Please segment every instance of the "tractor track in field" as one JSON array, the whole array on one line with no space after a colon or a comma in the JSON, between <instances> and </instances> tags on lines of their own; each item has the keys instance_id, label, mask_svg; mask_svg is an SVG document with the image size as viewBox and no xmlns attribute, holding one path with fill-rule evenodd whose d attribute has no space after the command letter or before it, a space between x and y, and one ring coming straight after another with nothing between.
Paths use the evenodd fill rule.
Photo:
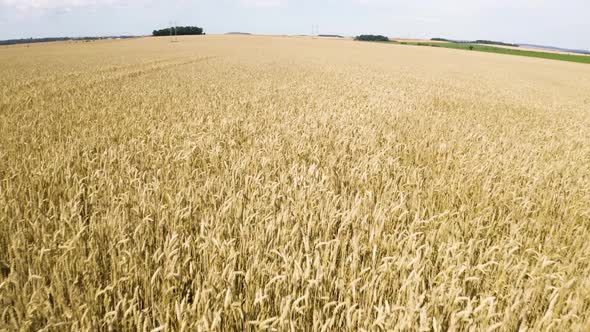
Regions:
<instances>
[{"instance_id":1,"label":"tractor track in field","mask_svg":"<svg viewBox=\"0 0 590 332\"><path fill-rule=\"evenodd\" d=\"M23 102L29 107L34 105L38 100L44 103L51 102L63 97L67 97L78 91L84 91L88 93L92 90L109 83L118 82L128 79L135 79L160 71L168 70L179 67L215 59L215 55L187 60L183 58L171 60L162 60L156 61L146 64L104 68L90 75L82 73L72 73L50 79L46 78L35 80L31 82L20 84L5 93L3 99L8 96L8 100L3 100L0 104L0 114L8 111L11 107L22 106ZM97 79L83 80L84 78L89 76L94 77L98 74L104 76ZM20 89L31 91L25 95L15 94ZM67 84L72 85L77 80L82 80L78 84L65 88L60 88ZM11 96L22 96L19 98L15 98L11 100ZM181 59L185 61L177 61Z\"/></svg>"}]
</instances>

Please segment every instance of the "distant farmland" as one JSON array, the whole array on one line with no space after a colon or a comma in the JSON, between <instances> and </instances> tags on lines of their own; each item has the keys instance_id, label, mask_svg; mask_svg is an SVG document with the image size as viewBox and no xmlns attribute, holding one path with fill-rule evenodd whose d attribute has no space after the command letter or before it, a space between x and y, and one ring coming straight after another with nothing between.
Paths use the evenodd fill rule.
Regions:
<instances>
[{"instance_id":1,"label":"distant farmland","mask_svg":"<svg viewBox=\"0 0 590 332\"><path fill-rule=\"evenodd\" d=\"M590 56L569 54L554 52L546 52L523 49L482 45L481 44L461 43L449 43L437 41L432 42L425 41L421 42L402 42L402 44L421 46L442 47L456 49L469 50L483 52L523 56L547 59L554 60L574 62L590 64Z\"/></svg>"}]
</instances>

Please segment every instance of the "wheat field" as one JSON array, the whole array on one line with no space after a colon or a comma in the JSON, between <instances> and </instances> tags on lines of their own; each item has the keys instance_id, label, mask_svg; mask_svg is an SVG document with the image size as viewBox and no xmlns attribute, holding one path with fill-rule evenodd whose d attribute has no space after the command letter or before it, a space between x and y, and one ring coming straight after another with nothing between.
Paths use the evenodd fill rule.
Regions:
<instances>
[{"instance_id":1,"label":"wheat field","mask_svg":"<svg viewBox=\"0 0 590 332\"><path fill-rule=\"evenodd\" d=\"M489 331L590 330L590 65L457 50L305 38L258 36L180 37L178 42L155 38L77 43L55 43L0 48L0 330L7 331L313 331Z\"/></svg>"}]
</instances>

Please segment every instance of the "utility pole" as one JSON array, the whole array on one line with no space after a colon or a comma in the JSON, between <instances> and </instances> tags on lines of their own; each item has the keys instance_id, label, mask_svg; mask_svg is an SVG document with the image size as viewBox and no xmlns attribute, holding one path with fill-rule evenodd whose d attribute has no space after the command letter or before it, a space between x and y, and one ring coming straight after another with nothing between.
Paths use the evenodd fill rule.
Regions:
<instances>
[{"instance_id":1,"label":"utility pole","mask_svg":"<svg viewBox=\"0 0 590 332\"><path fill-rule=\"evenodd\" d=\"M314 37L314 38L319 35L319 25L312 25L312 37Z\"/></svg>"},{"instance_id":2,"label":"utility pole","mask_svg":"<svg viewBox=\"0 0 590 332\"><path fill-rule=\"evenodd\" d=\"M177 21L170 20L169 22L170 26L170 41L172 42L176 42L178 41L177 36Z\"/></svg>"}]
</instances>

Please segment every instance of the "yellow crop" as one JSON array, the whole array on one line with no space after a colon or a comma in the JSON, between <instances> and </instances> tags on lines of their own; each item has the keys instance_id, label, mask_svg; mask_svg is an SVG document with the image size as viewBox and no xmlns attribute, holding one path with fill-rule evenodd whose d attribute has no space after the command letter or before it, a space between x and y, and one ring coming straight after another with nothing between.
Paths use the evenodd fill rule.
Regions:
<instances>
[{"instance_id":1,"label":"yellow crop","mask_svg":"<svg viewBox=\"0 0 590 332\"><path fill-rule=\"evenodd\" d=\"M590 330L590 65L456 50L304 38L240 36L181 37L178 42L155 38L84 43L54 43L0 48L0 330L90 331L307 330L327 331L388 330L445 331Z\"/></svg>"}]
</instances>

